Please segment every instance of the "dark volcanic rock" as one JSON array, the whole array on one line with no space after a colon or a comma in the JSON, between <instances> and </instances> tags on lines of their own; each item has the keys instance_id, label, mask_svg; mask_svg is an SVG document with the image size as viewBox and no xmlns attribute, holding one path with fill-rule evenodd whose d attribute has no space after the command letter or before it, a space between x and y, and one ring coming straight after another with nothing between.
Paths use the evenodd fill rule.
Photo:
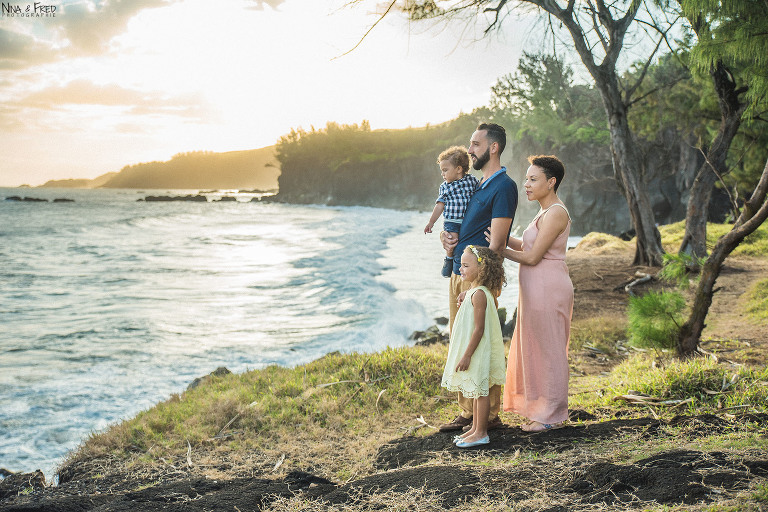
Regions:
<instances>
[{"instance_id":1,"label":"dark volcanic rock","mask_svg":"<svg viewBox=\"0 0 768 512\"><path fill-rule=\"evenodd\" d=\"M0 500L20 494L43 489L45 486L45 478L43 473L39 469L33 473L15 473L5 477L0 483Z\"/></svg>"},{"instance_id":2,"label":"dark volcanic rock","mask_svg":"<svg viewBox=\"0 0 768 512\"><path fill-rule=\"evenodd\" d=\"M207 202L207 197L203 195L197 195L175 196L147 196L143 201L152 202L182 201ZM137 200L142 202L142 199Z\"/></svg>"},{"instance_id":3,"label":"dark volcanic rock","mask_svg":"<svg viewBox=\"0 0 768 512\"><path fill-rule=\"evenodd\" d=\"M48 202L48 200L46 199L29 197L11 196L10 197L6 197L5 200L10 201L36 202Z\"/></svg>"},{"instance_id":4,"label":"dark volcanic rock","mask_svg":"<svg viewBox=\"0 0 768 512\"><path fill-rule=\"evenodd\" d=\"M192 389L208 381L214 376L220 377L226 375L233 373L225 367L219 367L209 374L205 376L196 378L188 385L187 390Z\"/></svg>"},{"instance_id":5,"label":"dark volcanic rock","mask_svg":"<svg viewBox=\"0 0 768 512\"><path fill-rule=\"evenodd\" d=\"M429 328L425 331L414 331L409 337L410 340L415 340L415 345L422 346L427 346L436 343L448 343L450 339L448 333L441 331L439 327L435 325Z\"/></svg>"}]
</instances>

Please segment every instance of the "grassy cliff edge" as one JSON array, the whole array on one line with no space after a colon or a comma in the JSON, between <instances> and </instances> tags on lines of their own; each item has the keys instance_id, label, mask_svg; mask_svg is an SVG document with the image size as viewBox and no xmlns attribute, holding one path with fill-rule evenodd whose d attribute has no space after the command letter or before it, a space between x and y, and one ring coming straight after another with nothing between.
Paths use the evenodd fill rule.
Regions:
<instances>
[{"instance_id":1,"label":"grassy cliff edge","mask_svg":"<svg viewBox=\"0 0 768 512\"><path fill-rule=\"evenodd\" d=\"M768 327L764 321L768 313L768 227L764 226L726 263L750 273L735 302L725 309L713 308L717 325L732 323L749 326L752 339L725 338L712 331L703 344L713 357L677 362L668 355L634 349L626 344L626 319L603 308L616 298L605 291L615 258L631 260L632 245L605 235L591 234L568 256L576 289L576 307L597 300L592 310L575 312L571 346L570 426L561 430L531 435L517 429L523 418L501 413L509 427L492 433L489 449L462 451L452 446L450 433L438 433L434 427L456 415L455 398L439 387L447 346L389 348L374 354L330 354L308 364L290 368L272 366L235 375L209 376L202 384L87 439L59 468L60 486L0 502L0 510L21 510L32 504L60 504L77 494L108 510L152 510L158 496L185 495L179 502L166 500L167 509L194 510L346 510L494 510L764 510L768 503ZM673 248L680 225L662 227L665 246ZM591 273L598 277L582 282Z\"/></svg>"}]
</instances>

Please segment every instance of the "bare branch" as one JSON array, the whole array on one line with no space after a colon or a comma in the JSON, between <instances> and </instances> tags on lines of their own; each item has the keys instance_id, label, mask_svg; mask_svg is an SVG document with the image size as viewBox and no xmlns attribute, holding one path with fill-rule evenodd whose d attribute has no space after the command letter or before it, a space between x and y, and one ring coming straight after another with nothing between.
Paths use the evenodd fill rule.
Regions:
<instances>
[{"instance_id":1,"label":"bare branch","mask_svg":"<svg viewBox=\"0 0 768 512\"><path fill-rule=\"evenodd\" d=\"M377 20L366 32L361 38L355 46L346 52L338 56L331 59L331 60L335 60L339 58L349 54L362 44L363 41L368 35L376 26L390 11L394 7L398 0L392 0L392 1L385 11Z\"/></svg>"},{"instance_id":2,"label":"bare branch","mask_svg":"<svg viewBox=\"0 0 768 512\"><path fill-rule=\"evenodd\" d=\"M727 185L723 179L721 174L716 168L715 164L711 161L706 153L700 148L698 148L704 158L706 163L717 177L727 194L729 198L733 212L737 217L739 214L739 207L737 203L731 193Z\"/></svg>"},{"instance_id":3,"label":"bare branch","mask_svg":"<svg viewBox=\"0 0 768 512\"><path fill-rule=\"evenodd\" d=\"M587 4L588 6L587 10L591 13L592 23L605 52L607 53L609 49L609 45L600 29L601 24L598 20L599 16L597 11L593 5L591 0L588 0Z\"/></svg>"},{"instance_id":4,"label":"bare branch","mask_svg":"<svg viewBox=\"0 0 768 512\"><path fill-rule=\"evenodd\" d=\"M495 18L493 22L485 29L484 34L486 34L492 29L499 23L499 14L502 8L504 7L508 0L499 0L498 4L495 8L487 7L483 12L495 12Z\"/></svg>"},{"instance_id":5,"label":"bare branch","mask_svg":"<svg viewBox=\"0 0 768 512\"><path fill-rule=\"evenodd\" d=\"M661 90L665 89L674 85L684 80L687 80L687 77L679 77L671 81L666 82L631 101L627 102L626 105L628 108L637 103L641 101L647 97Z\"/></svg>"},{"instance_id":6,"label":"bare branch","mask_svg":"<svg viewBox=\"0 0 768 512\"><path fill-rule=\"evenodd\" d=\"M654 50L646 61L640 75L632 86L628 88L625 94L625 103L629 104L631 97L639 87L644 79L651 64L662 42L666 40L666 35L668 32L674 26L673 22L667 29L662 32L662 35L654 48Z\"/></svg>"}]
</instances>

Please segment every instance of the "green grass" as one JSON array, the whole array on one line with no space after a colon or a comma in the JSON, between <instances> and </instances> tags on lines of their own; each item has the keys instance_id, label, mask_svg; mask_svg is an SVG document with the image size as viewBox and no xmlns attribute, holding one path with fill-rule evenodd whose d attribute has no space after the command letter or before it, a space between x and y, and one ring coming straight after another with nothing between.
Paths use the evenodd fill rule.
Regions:
<instances>
[{"instance_id":1,"label":"green grass","mask_svg":"<svg viewBox=\"0 0 768 512\"><path fill-rule=\"evenodd\" d=\"M731 254L735 256L743 256L764 257L768 252L768 223L764 223L758 229L747 237ZM660 232L664 249L668 252L675 253L679 250L685 231L685 221L658 227ZM707 248L710 250L716 244L718 239L732 229L732 225L728 224L707 223Z\"/></svg>"},{"instance_id":2,"label":"green grass","mask_svg":"<svg viewBox=\"0 0 768 512\"><path fill-rule=\"evenodd\" d=\"M611 391L617 395L626 393L631 390L667 400L678 400L693 399L686 412L695 413L715 411L719 407L726 408L740 406L750 406L744 409L749 410L753 408L765 413L768 399L768 368L752 369L743 367L736 369L725 368L711 359L697 358L685 361L671 360L661 365L654 364L656 359L646 356L636 356L617 366L612 373Z\"/></svg>"},{"instance_id":3,"label":"green grass","mask_svg":"<svg viewBox=\"0 0 768 512\"><path fill-rule=\"evenodd\" d=\"M571 328L570 351L582 349L585 345L593 347L607 353L613 353L617 342L621 340L626 340L627 336L627 323L626 319L614 316L607 317L595 317L572 322Z\"/></svg>"},{"instance_id":4,"label":"green grass","mask_svg":"<svg viewBox=\"0 0 768 512\"><path fill-rule=\"evenodd\" d=\"M745 293L746 302L746 312L751 319L761 322L768 322L768 279L764 279L757 282Z\"/></svg>"},{"instance_id":5,"label":"green grass","mask_svg":"<svg viewBox=\"0 0 768 512\"><path fill-rule=\"evenodd\" d=\"M712 359L697 358L683 361L671 359L660 364L655 354L648 352L633 355L618 365L608 374L581 379L579 388L587 391L573 394L569 399L569 408L574 409L583 409L604 418L615 414L645 416L656 415L667 418L680 414L723 413L727 409L736 414L743 412L768 412L768 368L728 368L717 363ZM640 393L666 401L691 399L689 403L663 405L650 402L643 404L632 404L614 398L619 396Z\"/></svg>"},{"instance_id":6,"label":"green grass","mask_svg":"<svg viewBox=\"0 0 768 512\"><path fill-rule=\"evenodd\" d=\"M392 416L438 415L447 402L433 400L444 392L439 386L444 366L446 346L434 348L422 347L389 349L373 354L331 354L308 364L291 368L273 366L245 373L214 377L198 387L171 398L104 432L90 437L73 456L73 460L97 456L128 458L134 453L141 453L143 462L149 463L167 457L184 457L188 449L197 452L215 445L217 450L233 452L268 449L290 439L298 450L303 440L331 438L347 439L374 434ZM340 466L337 471L350 471Z\"/></svg>"}]
</instances>

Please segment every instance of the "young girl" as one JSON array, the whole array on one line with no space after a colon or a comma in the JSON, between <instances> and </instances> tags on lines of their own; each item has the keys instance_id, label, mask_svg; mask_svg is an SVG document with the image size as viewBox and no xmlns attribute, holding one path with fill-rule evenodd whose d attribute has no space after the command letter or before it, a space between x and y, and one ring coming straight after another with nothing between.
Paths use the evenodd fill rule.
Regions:
<instances>
[{"instance_id":1,"label":"young girl","mask_svg":"<svg viewBox=\"0 0 768 512\"><path fill-rule=\"evenodd\" d=\"M462 280L472 282L472 288L468 291L458 311L451 335L446 365L441 385L451 391L460 391L466 398L473 398L473 421L470 430L454 439L457 447L466 448L490 443L487 431L490 402L488 394L491 386L504 383L506 371L504 348L496 301L505 282L502 257L488 248L469 245L462 254L460 272Z\"/></svg>"}]
</instances>

